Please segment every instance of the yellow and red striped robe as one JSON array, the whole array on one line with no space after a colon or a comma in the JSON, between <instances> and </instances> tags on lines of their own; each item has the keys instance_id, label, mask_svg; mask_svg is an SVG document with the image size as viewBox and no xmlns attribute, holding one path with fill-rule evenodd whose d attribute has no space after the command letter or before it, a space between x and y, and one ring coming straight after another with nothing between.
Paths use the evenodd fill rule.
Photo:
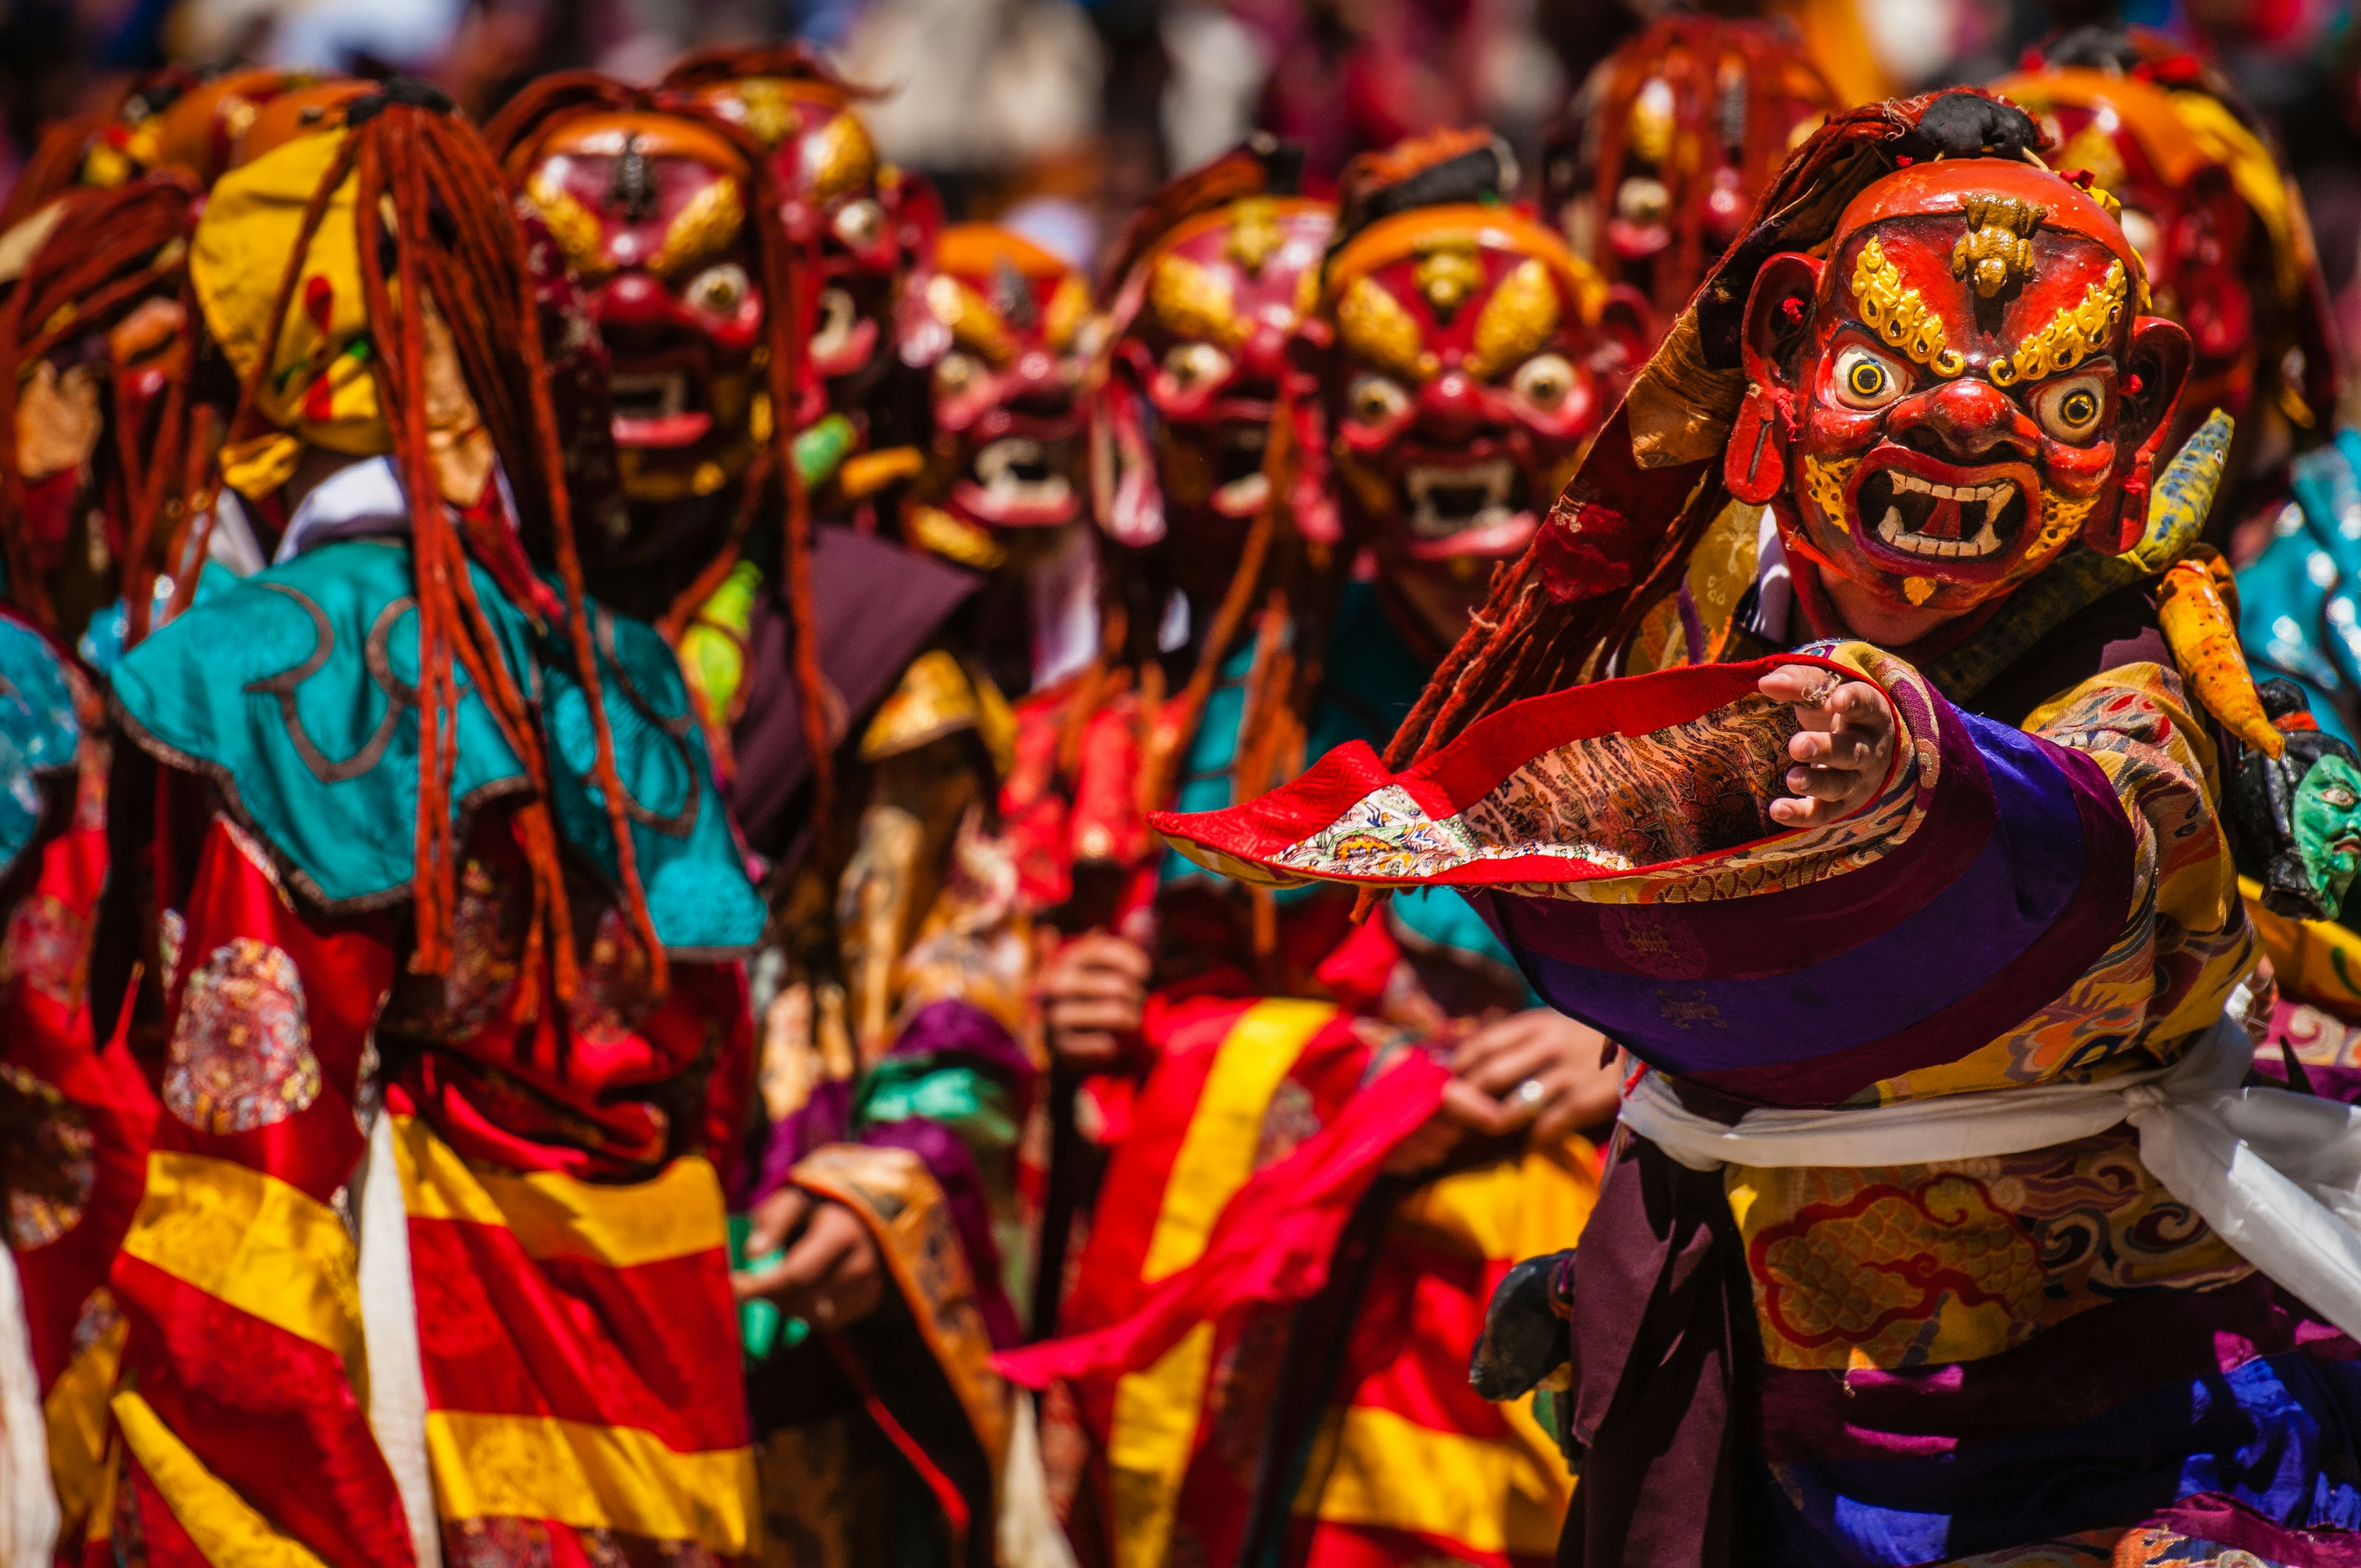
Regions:
<instances>
[{"instance_id":1,"label":"yellow and red striped robe","mask_svg":"<svg viewBox=\"0 0 2361 1568\"><path fill-rule=\"evenodd\" d=\"M1065 1390L1089 1447L1085 1483L1070 1501L1070 1531L1093 1568L1226 1567L1235 1562L1271 1466L1288 1466L1288 1561L1321 1568L1390 1568L1440 1556L1497 1568L1547 1561L1571 1494L1563 1459L1526 1408L1488 1404L1468 1387L1468 1364L1493 1288L1518 1259L1565 1246L1587 1219L1596 1193L1596 1153L1577 1139L1428 1180L1392 1205L1357 1268L1341 1260L1329 1291L1297 1309L1254 1309L1196 1329L1149 1367L1119 1377L1088 1379ZM1067 1332L1087 1331L1125 1316L1151 1285L1196 1261L1222 1209L1254 1173L1292 1149L1366 1087L1395 1033L1323 1002L1207 999L1177 1009L1162 1058L1137 1099L1132 1133L1113 1155L1068 1312ZM1271 1433L1286 1431L1286 1399L1309 1387L1327 1397L1300 1455L1273 1450ZM1331 1353L1333 1376L1298 1376L1305 1359Z\"/></svg>"},{"instance_id":2,"label":"yellow and red striped robe","mask_svg":"<svg viewBox=\"0 0 2361 1568\"><path fill-rule=\"evenodd\" d=\"M114 1412L122 1445L112 1505L94 1524L90 1561L282 1568L412 1563L427 1555L467 1565L738 1563L758 1550L752 1455L727 1268L722 1186L711 1157L732 1117L709 1098L691 1125L669 1128L658 1091L694 1070L732 1085L746 1075L743 983L734 966L677 962L660 1008L618 1006L631 971L601 927L575 1005L543 998L541 1023L502 1034L520 970L508 962L496 896L482 929L468 931L470 890L498 894L515 869L505 816L489 812L471 837L458 933L465 973L453 979L447 1035L470 1054L420 1053L375 1073L368 1060L401 981L391 918L326 919L297 905L253 840L216 817L203 843L168 991L172 1026L148 1188L113 1276L128 1329ZM669 1156L630 1162L617 1153L616 1127L646 1131ZM382 1106L357 1104L365 1085L382 1080ZM551 1169L517 1168L538 1146ZM562 1098L534 1088L568 1074Z\"/></svg>"}]
</instances>

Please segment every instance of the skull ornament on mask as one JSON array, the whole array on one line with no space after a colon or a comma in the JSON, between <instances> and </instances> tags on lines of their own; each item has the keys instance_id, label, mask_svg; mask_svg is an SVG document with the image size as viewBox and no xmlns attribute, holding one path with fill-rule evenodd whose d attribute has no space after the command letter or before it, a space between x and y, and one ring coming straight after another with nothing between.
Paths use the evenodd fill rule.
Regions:
<instances>
[{"instance_id":1,"label":"skull ornament on mask","mask_svg":"<svg viewBox=\"0 0 2361 1568\"><path fill-rule=\"evenodd\" d=\"M987 554L1045 542L1083 514L1083 426L1079 397L1086 358L1090 291L1079 271L1013 231L988 225L961 225L941 231L925 294L926 331L948 335L949 345L932 363L931 404L934 435L914 525L921 543L942 550L952 533L983 541Z\"/></svg>"},{"instance_id":2,"label":"skull ornament on mask","mask_svg":"<svg viewBox=\"0 0 2361 1568\"><path fill-rule=\"evenodd\" d=\"M613 430L625 492L634 500L661 502L715 493L746 471L755 447L769 438L774 415L759 381L755 355L765 308L746 221L746 166L738 150L705 125L656 113L618 111L567 119L533 148L522 172L525 199L544 221L570 271L590 296L591 312L612 359Z\"/></svg>"},{"instance_id":3,"label":"skull ornament on mask","mask_svg":"<svg viewBox=\"0 0 2361 1568\"><path fill-rule=\"evenodd\" d=\"M1790 252L1770 258L1757 275L1747 307L1743 359L1749 388L1730 440L1725 477L1741 499L1772 505L1787 547L1894 609L1958 616L2004 595L2080 539L2105 554L2125 550L2144 522L2149 474L2188 367L2188 338L2178 325L2146 315L2142 261L2106 208L2070 181L2019 162L1963 158L1913 166L1869 186L1841 215L1823 258Z\"/></svg>"},{"instance_id":4,"label":"skull ornament on mask","mask_svg":"<svg viewBox=\"0 0 2361 1568\"><path fill-rule=\"evenodd\" d=\"M1677 15L1660 19L1603 62L1544 146L1543 211L1611 281L1631 285L1667 320L1682 307L1715 258L1741 235L1758 196L1794 148L1839 102L1787 25Z\"/></svg>"},{"instance_id":5,"label":"skull ornament on mask","mask_svg":"<svg viewBox=\"0 0 2361 1568\"><path fill-rule=\"evenodd\" d=\"M825 383L829 407L858 421L865 414L889 368L895 321L912 267L940 225L930 189L882 160L854 104L868 93L841 81L810 52L794 48L719 50L689 57L664 82L750 133L769 150L783 203L783 226L806 255L801 310L811 329L807 356L811 374ZM798 425L811 422L823 410L805 410Z\"/></svg>"},{"instance_id":6,"label":"skull ornament on mask","mask_svg":"<svg viewBox=\"0 0 2361 1568\"><path fill-rule=\"evenodd\" d=\"M1313 537L1346 527L1369 542L1388 564L1479 582L1491 562L1517 556L1532 539L1541 518L1611 411L1643 352L1634 311L1610 307L1609 286L1552 232L1483 194L1513 182L1506 155L1488 137L1456 133L1384 154L1383 179L1422 169L1419 189L1464 183L1466 199L1393 211L1355 226L1356 201L1348 173L1345 224L1354 232L1329 256L1306 336L1316 369L1316 395L1299 403L1297 521ZM1332 455L1344 518L1326 498L1320 456ZM1388 207L1384 185L1363 211Z\"/></svg>"},{"instance_id":7,"label":"skull ornament on mask","mask_svg":"<svg viewBox=\"0 0 2361 1568\"><path fill-rule=\"evenodd\" d=\"M1170 537L1182 544L1183 568L1202 558L1213 583L1224 582L1248 525L1271 499L1264 463L1269 423L1288 366L1288 348L1312 292L1334 219L1333 206L1291 194L1255 193L1188 214L1156 237L1124 269L1111 312L1106 378L1094 405L1094 479L1101 492L1100 513L1113 537L1126 545L1148 546Z\"/></svg>"}]
</instances>

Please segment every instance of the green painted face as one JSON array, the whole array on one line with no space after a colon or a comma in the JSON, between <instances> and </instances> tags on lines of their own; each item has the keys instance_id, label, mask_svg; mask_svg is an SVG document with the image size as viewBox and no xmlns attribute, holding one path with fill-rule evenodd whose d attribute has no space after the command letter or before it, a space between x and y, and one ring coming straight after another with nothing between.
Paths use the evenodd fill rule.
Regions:
<instances>
[{"instance_id":1,"label":"green painted face","mask_svg":"<svg viewBox=\"0 0 2361 1568\"><path fill-rule=\"evenodd\" d=\"M2361 772L2344 757L2333 752L2319 757L2297 787L2291 815L2297 847L2326 918L2334 918L2357 872L2361 872Z\"/></svg>"}]
</instances>

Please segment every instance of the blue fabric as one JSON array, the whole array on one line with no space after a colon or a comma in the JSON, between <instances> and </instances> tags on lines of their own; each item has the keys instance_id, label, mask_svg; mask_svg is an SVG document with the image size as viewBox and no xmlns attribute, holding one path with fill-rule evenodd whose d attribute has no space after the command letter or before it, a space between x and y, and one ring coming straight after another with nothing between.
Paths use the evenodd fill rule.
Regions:
<instances>
[{"instance_id":1,"label":"blue fabric","mask_svg":"<svg viewBox=\"0 0 2361 1568\"><path fill-rule=\"evenodd\" d=\"M92 619L76 648L86 665L102 676L109 676L123 657L125 641L129 632L126 601L119 598ZM192 599L192 605L205 603L242 581L239 576L214 561L204 562ZM170 578L159 578L148 620L151 628L161 624L173 590Z\"/></svg>"},{"instance_id":2,"label":"blue fabric","mask_svg":"<svg viewBox=\"0 0 2361 1568\"><path fill-rule=\"evenodd\" d=\"M2296 460L2291 466L2292 504L2281 513L2279 533L2257 558L2238 573L2240 638L2258 679L2279 674L2304 687L2320 728L2351 742L2361 716L2361 433L2342 428L2332 443Z\"/></svg>"},{"instance_id":3,"label":"blue fabric","mask_svg":"<svg viewBox=\"0 0 2361 1568\"><path fill-rule=\"evenodd\" d=\"M35 844L44 808L43 776L74 768L82 735L64 664L49 642L35 630L0 615L0 875L5 875Z\"/></svg>"},{"instance_id":4,"label":"blue fabric","mask_svg":"<svg viewBox=\"0 0 2361 1568\"><path fill-rule=\"evenodd\" d=\"M1316 758L1357 739L1383 751L1433 673L1395 628L1371 583L1354 581L1340 592L1321 686L1308 726L1306 757ZM1185 757L1173 809L1187 812L1218 810L1232 805L1230 778L1254 649L1251 639L1226 659ZM1457 892L1444 887L1422 886L1397 891L1389 906L1391 917L1419 938L1492 961L1507 972L1519 973L1514 957L1490 927ZM1166 881L1213 875L1168 848L1160 876ZM1277 890L1275 897L1282 904L1319 894L1317 885ZM1544 1003L1528 983L1528 1001L1536 1007Z\"/></svg>"},{"instance_id":5,"label":"blue fabric","mask_svg":"<svg viewBox=\"0 0 2361 1568\"><path fill-rule=\"evenodd\" d=\"M116 697L137 737L171 760L209 773L313 897L333 909L379 907L406 900L413 881L419 728L417 620L405 544L359 539L324 545L240 582L171 622L124 657L113 678ZM746 951L759 939L766 913L739 856L673 653L653 629L592 607L604 702L631 813L634 854L657 936L669 951L712 956ZM553 764L551 807L562 837L611 881L618 874L615 846L592 780L596 744L589 707L559 628L540 630L471 564L474 587L509 669L541 711ZM456 825L478 805L532 787L490 712L461 668L451 807Z\"/></svg>"},{"instance_id":6,"label":"blue fabric","mask_svg":"<svg viewBox=\"0 0 2361 1568\"><path fill-rule=\"evenodd\" d=\"M1770 1467L1786 1514L1779 1532L1794 1555L1817 1568L1879 1568L1936 1562L2139 1520L2184 1498L2219 1494L2290 1530L2361 1529L2361 1474L2354 1461L2361 1428L2361 1366L2290 1353L2252 1360L2228 1372L2158 1387L2088 1422L1905 1458L1774 1464Z\"/></svg>"}]
</instances>

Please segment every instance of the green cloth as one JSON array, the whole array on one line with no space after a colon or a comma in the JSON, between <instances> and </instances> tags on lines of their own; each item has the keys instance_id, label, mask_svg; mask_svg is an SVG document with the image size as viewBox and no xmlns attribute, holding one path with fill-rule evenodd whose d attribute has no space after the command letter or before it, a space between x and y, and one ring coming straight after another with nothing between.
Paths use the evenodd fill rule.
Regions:
<instances>
[{"instance_id":1,"label":"green cloth","mask_svg":"<svg viewBox=\"0 0 2361 1568\"><path fill-rule=\"evenodd\" d=\"M409 550L403 543L360 539L324 545L251 577L191 609L126 655L113 678L116 703L133 734L162 757L215 778L235 812L269 844L305 894L335 912L391 906L412 896L418 777L418 638ZM639 871L657 937L670 952L689 957L735 956L753 948L766 914L737 850L673 653L653 629L593 606L594 642ZM541 711L552 760L552 806L561 836L611 882L619 873L609 821L592 782L596 745L589 707L559 627L539 629L471 562L472 584L509 669ZM488 707L460 668L451 810L456 832L478 806L533 787Z\"/></svg>"}]
</instances>

